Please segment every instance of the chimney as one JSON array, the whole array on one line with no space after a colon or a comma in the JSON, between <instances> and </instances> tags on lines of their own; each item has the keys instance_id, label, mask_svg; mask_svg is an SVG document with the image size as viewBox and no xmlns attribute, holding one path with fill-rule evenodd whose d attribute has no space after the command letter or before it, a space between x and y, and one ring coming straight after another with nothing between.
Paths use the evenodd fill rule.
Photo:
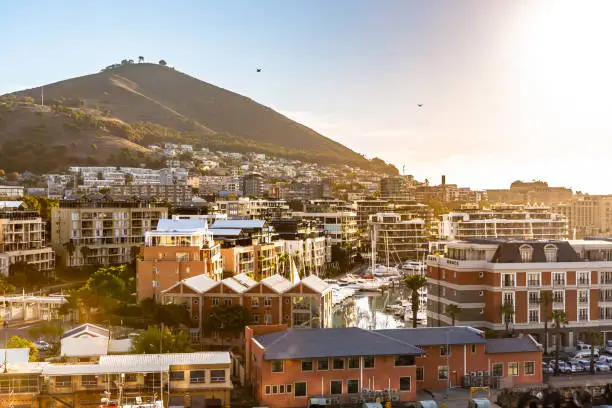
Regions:
<instances>
[{"instance_id":1,"label":"chimney","mask_svg":"<svg viewBox=\"0 0 612 408\"><path fill-rule=\"evenodd\" d=\"M446 176L444 175L442 175L441 180L441 185L444 186L445 186L446 182Z\"/></svg>"}]
</instances>

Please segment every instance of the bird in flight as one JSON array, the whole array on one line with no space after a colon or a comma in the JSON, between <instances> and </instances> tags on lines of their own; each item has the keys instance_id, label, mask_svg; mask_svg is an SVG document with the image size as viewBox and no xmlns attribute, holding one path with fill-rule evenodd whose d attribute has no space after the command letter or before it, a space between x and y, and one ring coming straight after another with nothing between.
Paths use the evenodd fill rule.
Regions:
<instances>
[{"instance_id":1,"label":"bird in flight","mask_svg":"<svg viewBox=\"0 0 612 408\"><path fill-rule=\"evenodd\" d=\"M418 104L418 107L422 107L424 105L422 104Z\"/></svg>"},{"instance_id":2,"label":"bird in flight","mask_svg":"<svg viewBox=\"0 0 612 408\"><path fill-rule=\"evenodd\" d=\"M256 70L257 72L261 72L263 70L261 68L257 68Z\"/></svg>"}]
</instances>

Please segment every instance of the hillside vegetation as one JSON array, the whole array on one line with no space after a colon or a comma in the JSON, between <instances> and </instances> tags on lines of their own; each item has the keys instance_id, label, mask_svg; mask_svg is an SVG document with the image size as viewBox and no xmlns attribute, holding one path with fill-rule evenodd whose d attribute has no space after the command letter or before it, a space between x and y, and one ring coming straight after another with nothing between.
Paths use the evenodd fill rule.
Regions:
<instances>
[{"instance_id":1,"label":"hillside vegetation","mask_svg":"<svg viewBox=\"0 0 612 408\"><path fill-rule=\"evenodd\" d=\"M156 160L144 146L155 143L172 142L184 143L216 150L264 153L326 164L346 164L393 173L398 171L379 160L369 161L346 147L248 98L204 82L162 65L142 63L138 64L121 64L94 74L58 82L44 87L45 106L40 106L41 88L29 89L0 97L0 161L7 170L50 171L69 164L136 164L157 165Z\"/></svg>"}]
</instances>

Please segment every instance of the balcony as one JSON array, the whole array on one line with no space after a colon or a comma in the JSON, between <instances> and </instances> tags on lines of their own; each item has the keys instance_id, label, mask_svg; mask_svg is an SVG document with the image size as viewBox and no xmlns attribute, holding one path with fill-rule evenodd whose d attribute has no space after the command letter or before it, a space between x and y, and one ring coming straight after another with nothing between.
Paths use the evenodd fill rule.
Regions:
<instances>
[{"instance_id":1,"label":"balcony","mask_svg":"<svg viewBox=\"0 0 612 408\"><path fill-rule=\"evenodd\" d=\"M577 285L589 285L590 283L588 278L579 278L577 281Z\"/></svg>"},{"instance_id":2,"label":"balcony","mask_svg":"<svg viewBox=\"0 0 612 408\"><path fill-rule=\"evenodd\" d=\"M515 281L512 279L506 279L502 280L502 286L505 287L514 287L515 285Z\"/></svg>"},{"instance_id":3,"label":"balcony","mask_svg":"<svg viewBox=\"0 0 612 408\"><path fill-rule=\"evenodd\" d=\"M588 302L588 297L579 297L578 299L578 303L582 305L584 305L588 304L589 300Z\"/></svg>"},{"instance_id":4,"label":"balcony","mask_svg":"<svg viewBox=\"0 0 612 408\"><path fill-rule=\"evenodd\" d=\"M561 299L555 299L557 300L553 300L553 309L563 309L564 307L564 301Z\"/></svg>"},{"instance_id":5,"label":"balcony","mask_svg":"<svg viewBox=\"0 0 612 408\"><path fill-rule=\"evenodd\" d=\"M553 287L564 287L566 283L565 284L565 279L554 279L552 282Z\"/></svg>"},{"instance_id":6,"label":"balcony","mask_svg":"<svg viewBox=\"0 0 612 408\"><path fill-rule=\"evenodd\" d=\"M541 285L541 281L539 280L528 280L528 286L531 287L540 287Z\"/></svg>"},{"instance_id":7,"label":"balcony","mask_svg":"<svg viewBox=\"0 0 612 408\"><path fill-rule=\"evenodd\" d=\"M540 305L540 299L539 297L535 298L532 298L530 297L528 302L530 306Z\"/></svg>"}]
</instances>

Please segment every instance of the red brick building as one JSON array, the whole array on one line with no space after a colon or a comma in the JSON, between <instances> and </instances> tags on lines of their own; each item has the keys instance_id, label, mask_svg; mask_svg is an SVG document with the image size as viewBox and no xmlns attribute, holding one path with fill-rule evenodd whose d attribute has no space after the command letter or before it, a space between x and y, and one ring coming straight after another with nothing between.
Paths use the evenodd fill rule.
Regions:
<instances>
[{"instance_id":1,"label":"red brick building","mask_svg":"<svg viewBox=\"0 0 612 408\"><path fill-rule=\"evenodd\" d=\"M274 408L306 406L308 398L323 397L346 402L366 401L390 395L392 401L415 401L417 389L439 390L473 383L477 377L494 386L524 384L538 384L542 382L542 351L540 345L531 337L486 340L481 331L467 327L396 329L370 331L357 328L331 329L290 329L285 325L272 326L253 326L245 328L247 380L259 403Z\"/></svg>"}]
</instances>

